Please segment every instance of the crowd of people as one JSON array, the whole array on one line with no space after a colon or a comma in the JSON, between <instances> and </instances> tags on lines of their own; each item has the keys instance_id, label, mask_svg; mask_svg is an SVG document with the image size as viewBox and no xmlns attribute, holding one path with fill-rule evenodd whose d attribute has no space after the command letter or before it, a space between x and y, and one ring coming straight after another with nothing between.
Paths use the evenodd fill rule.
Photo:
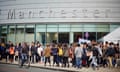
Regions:
<instances>
[{"instance_id":1,"label":"crowd of people","mask_svg":"<svg viewBox=\"0 0 120 72\"><path fill-rule=\"evenodd\" d=\"M93 69L99 69L100 66L107 67L116 67L117 65L117 61L120 57L119 43L115 44L112 42L104 42L106 43L100 42L92 41L89 43L83 42L85 43L73 43L69 45L70 44L64 43L53 43L47 44L44 46L38 42L32 42L29 44L25 42L23 43L16 43L15 45L10 41L7 43L0 43L0 59L1 61L4 57L6 60L6 62L10 61L12 63L14 60L20 62L22 68L23 65L26 61L30 63L44 63L45 66L49 64L49 66L67 67L69 67L71 66L76 68L89 67L91 66Z\"/></svg>"}]
</instances>

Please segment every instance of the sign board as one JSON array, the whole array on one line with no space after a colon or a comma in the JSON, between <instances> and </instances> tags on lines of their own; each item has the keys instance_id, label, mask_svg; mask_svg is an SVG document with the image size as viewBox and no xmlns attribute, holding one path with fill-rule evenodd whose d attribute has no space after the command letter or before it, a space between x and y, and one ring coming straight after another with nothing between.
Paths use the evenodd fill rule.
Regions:
<instances>
[{"instance_id":1,"label":"sign board","mask_svg":"<svg viewBox=\"0 0 120 72\"><path fill-rule=\"evenodd\" d=\"M28 23L37 22L35 23L42 22L120 22L120 0L0 0L0 24L11 23Z\"/></svg>"}]
</instances>

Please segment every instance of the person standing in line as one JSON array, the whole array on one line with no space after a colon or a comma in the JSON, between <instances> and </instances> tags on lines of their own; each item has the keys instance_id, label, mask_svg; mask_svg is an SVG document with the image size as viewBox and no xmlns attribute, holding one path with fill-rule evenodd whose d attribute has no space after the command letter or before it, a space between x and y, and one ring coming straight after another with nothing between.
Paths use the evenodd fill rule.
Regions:
<instances>
[{"instance_id":1,"label":"person standing in line","mask_svg":"<svg viewBox=\"0 0 120 72\"><path fill-rule=\"evenodd\" d=\"M48 62L50 67L51 65L50 57L51 55L51 51L50 46L51 45L47 44L45 49L44 50L43 55L44 53L45 59L44 65L46 66L47 61Z\"/></svg>"},{"instance_id":2,"label":"person standing in line","mask_svg":"<svg viewBox=\"0 0 120 72\"><path fill-rule=\"evenodd\" d=\"M36 49L35 44L36 43L32 42L31 47L31 51L32 63L35 63L36 57Z\"/></svg>"},{"instance_id":3,"label":"person standing in line","mask_svg":"<svg viewBox=\"0 0 120 72\"><path fill-rule=\"evenodd\" d=\"M23 67L24 63L27 61L28 57L29 48L27 44L28 43L23 43L21 53L21 63L20 67Z\"/></svg>"},{"instance_id":4,"label":"person standing in line","mask_svg":"<svg viewBox=\"0 0 120 72\"><path fill-rule=\"evenodd\" d=\"M3 50L2 45L1 47L1 42L0 45L0 60L2 60Z\"/></svg>"},{"instance_id":5,"label":"person standing in line","mask_svg":"<svg viewBox=\"0 0 120 72\"><path fill-rule=\"evenodd\" d=\"M120 50L119 45L119 43L115 44L115 48L114 46L115 52L115 66L116 68L119 64L120 52L119 48Z\"/></svg>"},{"instance_id":6,"label":"person standing in line","mask_svg":"<svg viewBox=\"0 0 120 72\"><path fill-rule=\"evenodd\" d=\"M3 56L4 58L5 50L6 48L4 43L1 43L0 46L0 60L2 60Z\"/></svg>"},{"instance_id":7,"label":"person standing in line","mask_svg":"<svg viewBox=\"0 0 120 72\"><path fill-rule=\"evenodd\" d=\"M87 67L90 67L90 64L92 60L92 55L93 57L92 53L93 55L92 50L92 46L90 45L88 45L86 54L87 58L86 62L87 60Z\"/></svg>"},{"instance_id":8,"label":"person standing in line","mask_svg":"<svg viewBox=\"0 0 120 72\"><path fill-rule=\"evenodd\" d=\"M15 47L15 60L16 62L18 60L19 62L21 50L22 46L21 48L21 43L17 43Z\"/></svg>"},{"instance_id":9,"label":"person standing in line","mask_svg":"<svg viewBox=\"0 0 120 72\"><path fill-rule=\"evenodd\" d=\"M87 64L87 43L84 43L83 45L83 49L82 62L82 66L86 66Z\"/></svg>"},{"instance_id":10,"label":"person standing in line","mask_svg":"<svg viewBox=\"0 0 120 72\"><path fill-rule=\"evenodd\" d=\"M114 66L113 65L112 62L115 55L114 43L113 45L112 41L109 45L109 47L108 47L106 52L108 63L108 65L110 68Z\"/></svg>"},{"instance_id":11,"label":"person standing in line","mask_svg":"<svg viewBox=\"0 0 120 72\"><path fill-rule=\"evenodd\" d=\"M7 63L9 59L9 54L10 56L9 51L10 45L13 43L10 41L9 40L8 43L6 43L5 55L6 61Z\"/></svg>"},{"instance_id":12,"label":"person standing in line","mask_svg":"<svg viewBox=\"0 0 120 72\"><path fill-rule=\"evenodd\" d=\"M98 62L98 57L100 53L99 52L98 48L97 47L97 43L95 44L93 44L92 51L93 53L92 60L91 64L94 70L97 68L98 70L99 68L99 66L97 60Z\"/></svg>"},{"instance_id":13,"label":"person standing in line","mask_svg":"<svg viewBox=\"0 0 120 72\"><path fill-rule=\"evenodd\" d=\"M58 44L58 54L59 60L59 64L58 67L60 64L63 65L63 49L61 44Z\"/></svg>"},{"instance_id":14,"label":"person standing in line","mask_svg":"<svg viewBox=\"0 0 120 72\"><path fill-rule=\"evenodd\" d=\"M77 44L77 48L76 46L75 51L76 62L76 66L77 68L81 68L82 66L82 57L83 51L81 47L80 48L80 44Z\"/></svg>"},{"instance_id":15,"label":"person standing in line","mask_svg":"<svg viewBox=\"0 0 120 72\"><path fill-rule=\"evenodd\" d=\"M37 54L38 52L38 60L41 64L42 62L43 50L42 46L40 46L42 45L38 43Z\"/></svg>"},{"instance_id":16,"label":"person standing in line","mask_svg":"<svg viewBox=\"0 0 120 72\"><path fill-rule=\"evenodd\" d=\"M76 45L77 47L76 43L73 43L72 46L71 50L73 55L72 58L72 66L75 67L76 67L76 60L75 51Z\"/></svg>"},{"instance_id":17,"label":"person standing in line","mask_svg":"<svg viewBox=\"0 0 120 72\"><path fill-rule=\"evenodd\" d=\"M58 49L57 44L53 44L52 48L51 49L53 57L53 67L55 63L56 63L58 67Z\"/></svg>"},{"instance_id":18,"label":"person standing in line","mask_svg":"<svg viewBox=\"0 0 120 72\"><path fill-rule=\"evenodd\" d=\"M74 56L73 48L73 44L70 44L69 51L69 55L70 61L72 64L72 66L74 66L73 62Z\"/></svg>"},{"instance_id":19,"label":"person standing in line","mask_svg":"<svg viewBox=\"0 0 120 72\"><path fill-rule=\"evenodd\" d=\"M105 67L108 65L107 62L107 57L106 53L107 49L109 46L108 42L105 42L105 44L103 44L102 52L103 54L102 53L103 62L102 64L104 68Z\"/></svg>"},{"instance_id":20,"label":"person standing in line","mask_svg":"<svg viewBox=\"0 0 120 72\"><path fill-rule=\"evenodd\" d=\"M12 43L9 49L9 55L10 53L9 59L11 63L13 62L15 51L14 45Z\"/></svg>"},{"instance_id":21,"label":"person standing in line","mask_svg":"<svg viewBox=\"0 0 120 72\"><path fill-rule=\"evenodd\" d=\"M67 67L65 66L69 67L69 60L68 62L69 54L69 49L67 44L64 44L63 47L63 67Z\"/></svg>"},{"instance_id":22,"label":"person standing in line","mask_svg":"<svg viewBox=\"0 0 120 72\"><path fill-rule=\"evenodd\" d=\"M102 49L102 45L101 47L102 43L97 43L97 46L96 47L98 50L97 62L100 67L102 63L102 54L103 56Z\"/></svg>"},{"instance_id":23,"label":"person standing in line","mask_svg":"<svg viewBox=\"0 0 120 72\"><path fill-rule=\"evenodd\" d=\"M18 50L18 56L19 60L17 61L21 62L20 61L21 55L20 57L22 48L21 43L19 43Z\"/></svg>"}]
</instances>

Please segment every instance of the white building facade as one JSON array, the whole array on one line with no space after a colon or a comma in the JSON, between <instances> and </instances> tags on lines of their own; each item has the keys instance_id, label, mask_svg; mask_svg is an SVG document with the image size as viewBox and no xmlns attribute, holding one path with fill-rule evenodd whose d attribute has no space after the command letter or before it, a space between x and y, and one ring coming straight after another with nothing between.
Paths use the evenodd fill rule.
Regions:
<instances>
[{"instance_id":1,"label":"white building facade","mask_svg":"<svg viewBox=\"0 0 120 72\"><path fill-rule=\"evenodd\" d=\"M13 43L20 42L29 42L36 41L36 40L43 44L48 43L54 42L65 43L69 43L78 42L78 38L82 38L90 40L98 40L110 32L111 32L119 27L120 27L120 0L0 0L0 35L1 41L7 42L8 41L12 41Z\"/></svg>"}]
</instances>

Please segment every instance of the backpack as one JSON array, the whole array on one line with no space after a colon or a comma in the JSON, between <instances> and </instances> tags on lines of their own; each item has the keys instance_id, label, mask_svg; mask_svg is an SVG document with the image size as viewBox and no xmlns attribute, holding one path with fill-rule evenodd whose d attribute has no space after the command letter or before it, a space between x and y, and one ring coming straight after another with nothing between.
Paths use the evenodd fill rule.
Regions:
<instances>
[{"instance_id":1,"label":"backpack","mask_svg":"<svg viewBox=\"0 0 120 72\"><path fill-rule=\"evenodd\" d=\"M108 48L107 52L107 56L113 56L115 53L114 49L112 48Z\"/></svg>"},{"instance_id":2,"label":"backpack","mask_svg":"<svg viewBox=\"0 0 120 72\"><path fill-rule=\"evenodd\" d=\"M99 54L99 52L97 48L94 48L93 51L93 56L98 56Z\"/></svg>"}]
</instances>

